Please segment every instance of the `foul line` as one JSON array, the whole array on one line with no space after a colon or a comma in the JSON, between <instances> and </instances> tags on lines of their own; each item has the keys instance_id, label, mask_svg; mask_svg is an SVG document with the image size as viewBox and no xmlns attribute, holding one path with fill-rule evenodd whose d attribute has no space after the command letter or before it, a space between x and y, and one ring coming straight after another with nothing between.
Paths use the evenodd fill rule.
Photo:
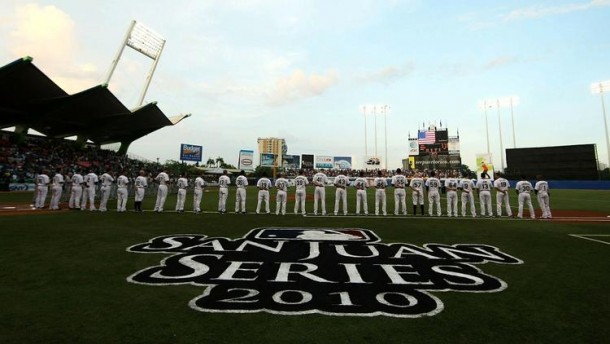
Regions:
<instances>
[{"instance_id":1,"label":"foul line","mask_svg":"<svg viewBox=\"0 0 610 344\"><path fill-rule=\"evenodd\" d=\"M598 240L591 238L590 237L590 236L601 237L610 237L610 234L567 234L570 236L578 238L596 242L601 243L608 245L610 245L610 242L602 241L603 240Z\"/></svg>"}]
</instances>

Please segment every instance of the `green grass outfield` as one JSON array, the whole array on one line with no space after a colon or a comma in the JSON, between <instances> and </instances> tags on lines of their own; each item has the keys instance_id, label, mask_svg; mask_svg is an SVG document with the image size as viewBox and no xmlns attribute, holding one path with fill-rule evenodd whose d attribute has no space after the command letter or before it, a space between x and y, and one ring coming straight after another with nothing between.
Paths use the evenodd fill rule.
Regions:
<instances>
[{"instance_id":1,"label":"green grass outfield","mask_svg":"<svg viewBox=\"0 0 610 344\"><path fill-rule=\"evenodd\" d=\"M551 206L557 221L535 220L407 217L295 216L255 215L256 190L249 188L247 215L216 214L217 192L212 188L204 194L203 214L165 212L125 213L80 211L0 213L0 343L366 343L604 343L610 336L610 222L603 221L610 212L610 191L552 190ZM477 264L482 271L505 281L508 286L505 290L491 293L429 292L443 301L444 309L436 315L417 318L334 316L317 314L301 315L276 315L263 312L247 314L198 312L188 307L188 302L202 293L204 288L191 285L169 286L151 286L128 283L126 278L138 271L157 264L169 254L144 254L127 252L126 248L161 235L195 233L216 237L240 238L255 227L307 227L364 228L374 231L384 243L408 243L420 246L427 243L491 245L521 260L523 264ZM0 206L29 203L32 193L0 193ZM559 218L562 210L599 213L598 222ZM334 188L327 188L327 212L334 208ZM176 195L169 195L165 209L174 209ZM231 188L227 210L233 211L235 192ZM354 190L349 190L350 212L355 209ZM369 213L374 210L373 192L369 191ZM189 191L185 209L192 210L192 195ZM144 208L151 210L155 199L145 199ZM393 214L393 197L388 197L388 212ZM516 195L511 194L511 203L516 213ZM587 236L591 241L568 234L606 236ZM313 201L307 200L307 209L311 214ZM293 210L293 201L288 204L289 213ZM109 201L110 209L115 207L115 201Z\"/></svg>"}]
</instances>

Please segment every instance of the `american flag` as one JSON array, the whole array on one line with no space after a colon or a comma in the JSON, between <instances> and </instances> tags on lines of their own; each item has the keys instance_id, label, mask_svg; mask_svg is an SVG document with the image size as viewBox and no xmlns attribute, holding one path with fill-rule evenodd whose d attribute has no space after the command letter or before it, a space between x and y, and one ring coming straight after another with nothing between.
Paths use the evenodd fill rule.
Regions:
<instances>
[{"instance_id":1,"label":"american flag","mask_svg":"<svg viewBox=\"0 0 610 344\"><path fill-rule=\"evenodd\" d=\"M434 144L436 141L436 132L433 130L430 130L426 131L418 131L418 140L419 144Z\"/></svg>"}]
</instances>

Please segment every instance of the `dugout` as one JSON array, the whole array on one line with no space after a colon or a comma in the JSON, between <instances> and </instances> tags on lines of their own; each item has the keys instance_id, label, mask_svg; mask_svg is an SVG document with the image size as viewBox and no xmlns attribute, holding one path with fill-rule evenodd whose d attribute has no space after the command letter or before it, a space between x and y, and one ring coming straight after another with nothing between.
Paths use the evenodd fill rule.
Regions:
<instances>
[{"instance_id":1,"label":"dugout","mask_svg":"<svg viewBox=\"0 0 610 344\"><path fill-rule=\"evenodd\" d=\"M504 170L507 178L519 179L523 174L526 178L535 179L536 175L542 174L545 179L564 180L599 180L598 166L598 162L595 144L582 144L577 145L525 148L506 149L507 168Z\"/></svg>"}]
</instances>

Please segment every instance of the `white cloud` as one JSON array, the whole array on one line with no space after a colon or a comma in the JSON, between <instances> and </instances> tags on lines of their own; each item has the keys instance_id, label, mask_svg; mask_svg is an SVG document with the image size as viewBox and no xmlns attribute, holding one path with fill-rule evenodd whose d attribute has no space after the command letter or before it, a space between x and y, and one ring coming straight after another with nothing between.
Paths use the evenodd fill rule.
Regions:
<instances>
[{"instance_id":1,"label":"white cloud","mask_svg":"<svg viewBox=\"0 0 610 344\"><path fill-rule=\"evenodd\" d=\"M331 87L337 83L338 79L338 75L335 70L331 70L322 75L312 74L308 75L301 70L294 70L291 75L277 79L274 87L268 96L267 105L281 105L304 98L318 96L322 94Z\"/></svg>"},{"instance_id":2,"label":"white cloud","mask_svg":"<svg viewBox=\"0 0 610 344\"><path fill-rule=\"evenodd\" d=\"M13 19L9 25L8 42L8 49L13 58L28 56L34 57L34 64L38 61L44 61L44 67L39 66L43 72L50 76L61 87L71 94L98 84L94 78L97 74L94 65L85 63L80 65L76 63L79 49L75 33L75 25L70 16L57 7L51 5L45 6L40 6L36 4L28 4L15 7Z\"/></svg>"},{"instance_id":3,"label":"white cloud","mask_svg":"<svg viewBox=\"0 0 610 344\"><path fill-rule=\"evenodd\" d=\"M485 65L485 69L492 69L502 67L510 64L519 62L518 58L514 56L504 55L505 56L500 56L491 60Z\"/></svg>"},{"instance_id":4,"label":"white cloud","mask_svg":"<svg viewBox=\"0 0 610 344\"><path fill-rule=\"evenodd\" d=\"M414 68L413 63L408 62L401 66L388 66L381 69L368 74L366 74L360 77L361 80L372 82L379 82L387 85L388 84L395 81L408 76L413 72Z\"/></svg>"},{"instance_id":5,"label":"white cloud","mask_svg":"<svg viewBox=\"0 0 610 344\"><path fill-rule=\"evenodd\" d=\"M591 0L590 2L584 3L570 3L553 6L545 6L541 5L513 10L503 17L503 21L510 21L526 19L534 19L548 16L559 15L579 11L585 11L597 7L610 6L610 0Z\"/></svg>"}]
</instances>

